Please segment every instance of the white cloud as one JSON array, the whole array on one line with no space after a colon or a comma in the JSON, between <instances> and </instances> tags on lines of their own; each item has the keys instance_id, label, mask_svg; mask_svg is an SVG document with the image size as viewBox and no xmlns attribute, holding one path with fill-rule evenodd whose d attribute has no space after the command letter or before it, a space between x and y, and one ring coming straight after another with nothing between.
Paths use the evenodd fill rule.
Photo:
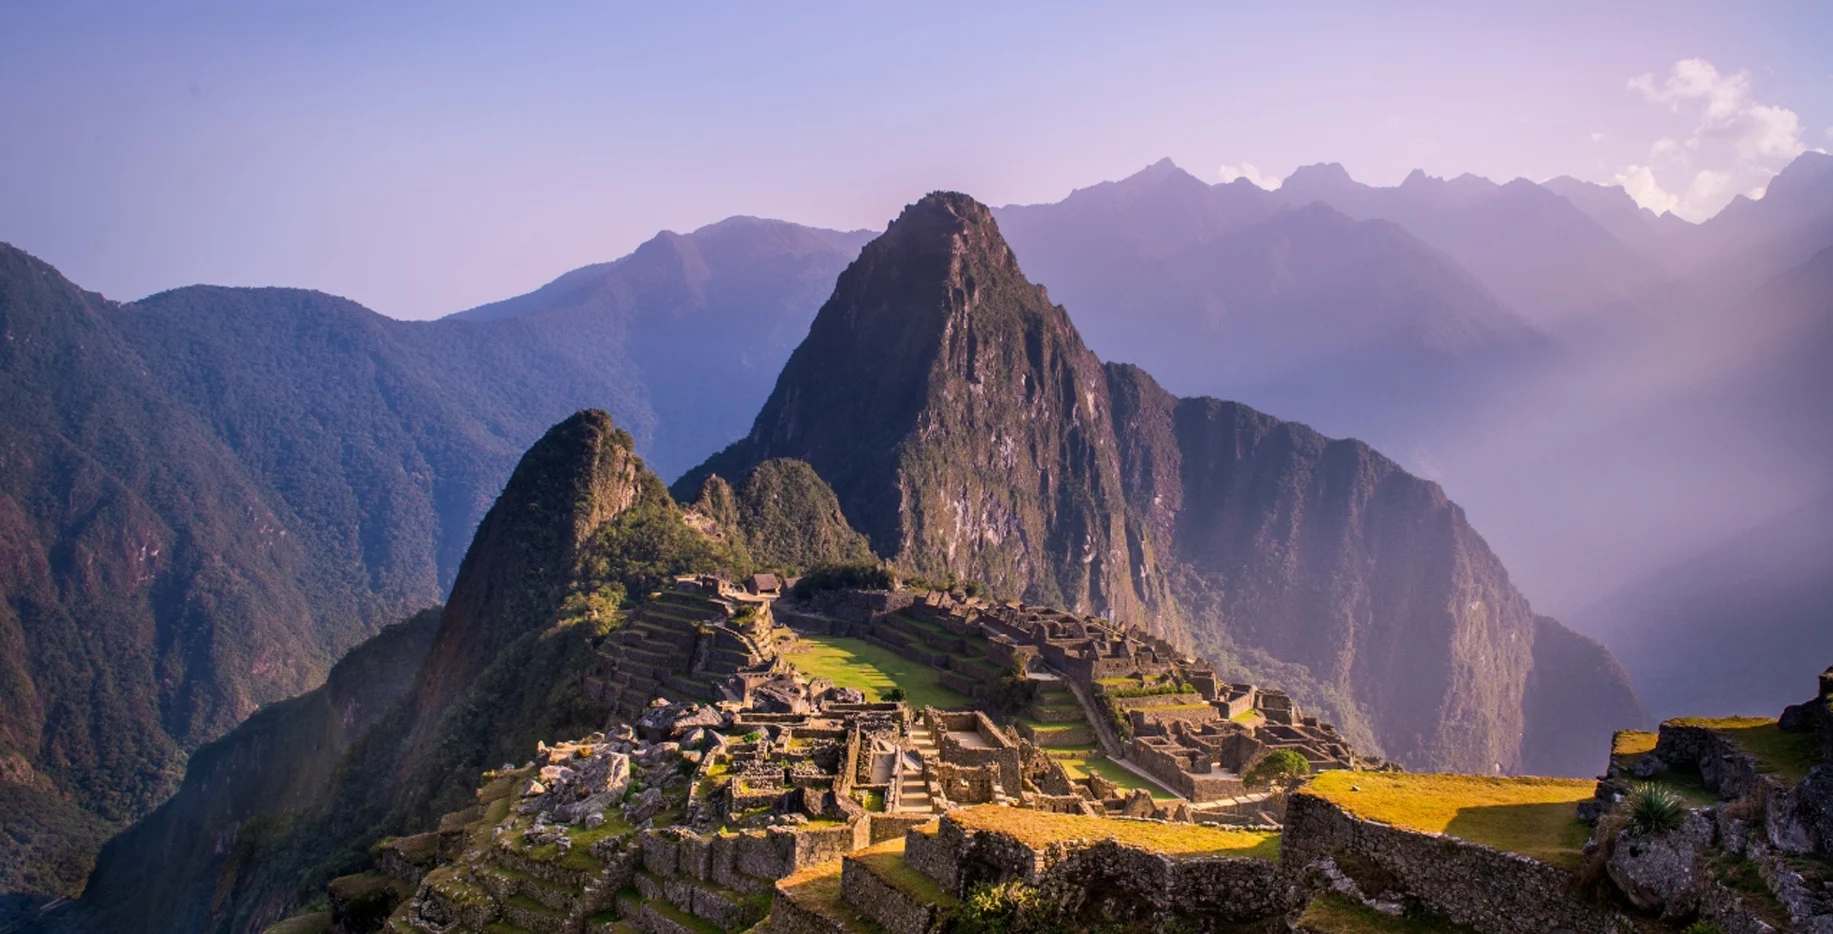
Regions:
<instances>
[{"instance_id":1,"label":"white cloud","mask_svg":"<svg viewBox=\"0 0 1833 934\"><path fill-rule=\"evenodd\" d=\"M1702 170L1694 178L1687 199L1688 203L1697 204L1714 200L1724 196L1728 197L1732 187L1732 177L1730 173L1710 170Z\"/></svg>"},{"instance_id":2,"label":"white cloud","mask_svg":"<svg viewBox=\"0 0 1833 934\"><path fill-rule=\"evenodd\" d=\"M1641 205L1660 211L1659 204L1690 220L1701 220L1717 212L1738 192L1763 188L1782 166L1807 150L1798 114L1789 109L1753 99L1749 72L1723 73L1709 61L1695 58L1676 62L1664 79L1650 72L1630 79L1626 86L1648 101L1692 118L1694 126L1684 143L1664 136L1651 146L1648 166L1627 165L1616 177ZM1686 184L1684 196L1664 187L1656 173L1669 178L1672 185ZM1701 167L1686 179L1693 166Z\"/></svg>"},{"instance_id":3,"label":"white cloud","mask_svg":"<svg viewBox=\"0 0 1833 934\"><path fill-rule=\"evenodd\" d=\"M1605 137L1606 133L1594 131L1590 134L1591 142L1596 143L1601 142Z\"/></svg>"},{"instance_id":4,"label":"white cloud","mask_svg":"<svg viewBox=\"0 0 1833 934\"><path fill-rule=\"evenodd\" d=\"M1615 175L1611 181L1623 188L1639 206L1651 210L1658 215L1674 210L1681 200L1663 188L1649 167L1640 165L1629 165Z\"/></svg>"},{"instance_id":5,"label":"white cloud","mask_svg":"<svg viewBox=\"0 0 1833 934\"><path fill-rule=\"evenodd\" d=\"M1230 183L1243 178L1247 179L1250 183L1269 191L1277 189L1281 183L1281 178L1263 173L1253 164L1244 162L1238 165L1223 164L1219 168L1219 174L1223 183Z\"/></svg>"}]
</instances>

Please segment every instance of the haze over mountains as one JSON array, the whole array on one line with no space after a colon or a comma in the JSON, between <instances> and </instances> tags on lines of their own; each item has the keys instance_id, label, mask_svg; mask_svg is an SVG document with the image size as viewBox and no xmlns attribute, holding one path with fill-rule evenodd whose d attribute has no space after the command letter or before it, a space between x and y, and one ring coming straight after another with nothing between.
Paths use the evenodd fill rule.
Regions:
<instances>
[{"instance_id":1,"label":"haze over mountains","mask_svg":"<svg viewBox=\"0 0 1833 934\"><path fill-rule=\"evenodd\" d=\"M1027 279L987 208L961 194L934 194L911 206L844 272L747 436L678 481L676 499L689 498L707 474L742 477L771 457L805 459L834 489L842 508L878 552L922 573L984 580L995 590L1151 628L1208 652L1239 677L1271 667L1356 739L1418 769L1549 773L1578 771L1616 725L1644 718L1633 691L1606 651L1533 614L1493 555L1442 492L1356 441L1330 441L1307 428L1211 398L1175 399L1138 367L1100 363L1061 307Z\"/></svg>"},{"instance_id":2,"label":"haze over mountains","mask_svg":"<svg viewBox=\"0 0 1833 934\"><path fill-rule=\"evenodd\" d=\"M352 644L442 598L484 512L526 446L577 408L605 408L665 481L762 425L791 434L720 469L791 451L816 465L879 553L974 571L1003 584L1119 612L1167 610L1195 641L1195 619L1226 617L1239 639L1202 643L1334 710L1418 763L1475 765L1377 720L1394 703L1336 662L1370 630L1320 610L1315 626L1253 630L1256 614L1290 621L1315 575L1350 574L1357 549L1318 544L1386 535L1317 511L1334 496L1402 488L1440 523L1445 547L1480 558L1473 585L1523 642L1457 703L1509 711L1480 729L1484 760L1513 768L1568 769L1494 739L1560 717L1583 713L1586 694L1529 717L1538 663L1611 682L1609 658L1529 610L1523 595L1615 647L1655 713L1773 709L1831 653L1828 527L1833 279L1833 158L1808 152L1770 185L1699 226L1639 211L1621 190L1557 179L1542 185L1415 177L1395 188L1363 187L1332 166L1303 170L1271 193L1242 182L1210 186L1167 163L1049 204L991 210L1025 277L983 281L1039 325L1038 359L1005 342L999 364L1107 395L1100 432L1065 400L1051 421L937 419L937 407L901 397L918 423L1004 431L1047 490L959 516L984 536L903 523L886 489L903 431L862 415L850 423L883 434L880 448L838 431L825 447L772 387L825 385L792 359L822 303L870 236L739 217L683 235L664 232L625 258L574 271L531 293L432 322L398 322L320 292L192 287L121 305L84 291L24 252L0 246L0 426L6 469L0 472L0 814L23 859L0 866L5 891L73 891L101 839L172 793L187 755L264 705L312 687ZM888 387L928 366L915 318L829 357ZM931 517L970 494L991 496L987 478L938 463L908 494ZM1250 500L1271 511L1306 502L1279 536L1211 511L1257 476ZM948 385L969 394L986 379L952 364L982 358L954 347ZM1263 549L1283 549L1290 567L1256 564ZM865 405L863 394L829 399L834 410Z\"/></svg>"}]
</instances>

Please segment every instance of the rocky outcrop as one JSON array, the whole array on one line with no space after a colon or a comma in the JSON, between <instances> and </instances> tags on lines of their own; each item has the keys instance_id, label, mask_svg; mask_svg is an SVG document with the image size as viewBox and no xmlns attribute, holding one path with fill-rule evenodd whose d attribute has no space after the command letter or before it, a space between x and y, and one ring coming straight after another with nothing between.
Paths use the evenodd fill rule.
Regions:
<instances>
[{"instance_id":1,"label":"rocky outcrop","mask_svg":"<svg viewBox=\"0 0 1833 934\"><path fill-rule=\"evenodd\" d=\"M997 593L1136 623L1218 658L1236 659L1242 679L1276 667L1293 693L1337 723L1352 741L1414 767L1482 771L1587 771L1613 729L1644 720L1626 677L1604 649L1533 613L1492 552L1435 484L1415 478L1360 442L1334 440L1233 403L1173 397L1135 366L1101 365L1045 290L1027 281L985 207L960 194L934 194L911 206L846 270L747 436L688 474L674 488L679 499L696 497L708 475L739 476L773 457L805 459L832 486L848 519L880 553L924 575L983 580Z\"/></svg>"},{"instance_id":2,"label":"rocky outcrop","mask_svg":"<svg viewBox=\"0 0 1833 934\"><path fill-rule=\"evenodd\" d=\"M1623 833L1616 839L1606 867L1610 879L1635 908L1660 915L1671 920L1680 920L1695 916L1707 881L1704 863L1715 836L1713 820L1705 814L1693 813L1675 830L1654 834Z\"/></svg>"}]
</instances>

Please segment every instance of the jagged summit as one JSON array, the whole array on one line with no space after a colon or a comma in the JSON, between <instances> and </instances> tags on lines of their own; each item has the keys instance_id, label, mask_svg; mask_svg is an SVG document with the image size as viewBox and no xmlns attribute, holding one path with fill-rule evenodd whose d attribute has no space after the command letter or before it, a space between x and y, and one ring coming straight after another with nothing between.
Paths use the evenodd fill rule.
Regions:
<instances>
[{"instance_id":1,"label":"jagged summit","mask_svg":"<svg viewBox=\"0 0 1833 934\"><path fill-rule=\"evenodd\" d=\"M1280 190L1289 195L1297 193L1317 193L1358 186L1342 164L1333 162L1299 166L1283 182Z\"/></svg>"},{"instance_id":2,"label":"jagged summit","mask_svg":"<svg viewBox=\"0 0 1833 934\"><path fill-rule=\"evenodd\" d=\"M845 272L782 373L748 435L676 481L675 498L691 502L714 473L736 484L772 457L803 460L832 487L848 524L866 535L876 553L924 576L978 579L1000 594L1139 624L1217 657L1278 660L1315 673L1311 697L1343 699L1328 712L1355 741L1420 767L1554 771L1581 768L1575 749L1642 715L1614 659L1583 639L1556 661L1564 629L1534 616L1498 561L1440 490L1356 443L1331 441L1303 427L1213 399L1178 399L1141 374L1103 367L1062 308L1025 277L989 209L962 193L936 192L907 207ZM1596 721L1543 742L1537 729L1553 696L1587 697ZM1605 672L1592 684L1572 684L1582 669ZM1443 655L1418 651L1423 639Z\"/></svg>"}]
</instances>

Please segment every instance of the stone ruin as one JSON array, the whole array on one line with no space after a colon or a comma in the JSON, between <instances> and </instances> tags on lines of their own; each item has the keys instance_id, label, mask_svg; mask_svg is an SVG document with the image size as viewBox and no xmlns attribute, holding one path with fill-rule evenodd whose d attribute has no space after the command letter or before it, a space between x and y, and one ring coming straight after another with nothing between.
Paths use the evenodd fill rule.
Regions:
<instances>
[{"instance_id":1,"label":"stone ruin","mask_svg":"<svg viewBox=\"0 0 1833 934\"><path fill-rule=\"evenodd\" d=\"M775 597L772 592L755 593L714 576L679 577L666 589L636 609L629 620L611 635L584 681L585 694L605 705L614 719L634 720L657 696L705 702L721 699L718 685L741 672L757 673L775 655L769 645L774 622L771 607Z\"/></svg>"},{"instance_id":2,"label":"stone ruin","mask_svg":"<svg viewBox=\"0 0 1833 934\"><path fill-rule=\"evenodd\" d=\"M386 928L399 934L501 931L705 934L746 930L776 908L794 918L776 883L817 866L838 867L846 855L930 839L939 817L980 806L1061 815L1067 819L1130 818L1268 825L1265 808L1209 809L1199 793L1166 803L1093 774L1072 778L1050 743L1098 743L1117 758L1128 753L1169 788L1194 789L1184 777L1204 775L1194 755L1154 769L1152 755L1171 759L1172 740L1205 750L1215 769L1238 765L1286 740L1318 753L1315 762L1356 761L1325 726L1304 718L1277 692L1225 684L1165 643L1106 623L1024 606L929 595L842 593L793 606L775 595L784 582L764 580L740 588L717 578L679 578L610 635L584 686L605 707L609 727L579 740L538 746L534 761L488 773L476 807L446 816L436 832L384 842L374 872L341 878L331 891L380 892L362 905L388 908ZM777 623L863 637L940 667L945 681L973 698L1017 666L1037 685L1037 697L1015 730L980 710L913 709L903 702L871 702L859 692L804 674L777 652ZM1140 694L1199 704L1213 715L1193 716L1184 704L1119 697L1124 678L1193 687L1189 694ZM1110 697L1123 702L1127 747L1113 724L1089 717ZM332 900L350 908L334 928L356 932L357 900Z\"/></svg>"},{"instance_id":3,"label":"stone ruin","mask_svg":"<svg viewBox=\"0 0 1833 934\"><path fill-rule=\"evenodd\" d=\"M1243 776L1264 756L1286 748L1297 752L1316 770L1338 768L1391 769L1378 758L1359 755L1330 724L1304 714L1284 691L1223 681L1209 664L1140 629L1049 608L930 592L924 594L834 591L779 603L778 618L795 627L825 633L856 636L940 669L942 684L979 699L1008 672L1022 669L1050 702L1032 705L1016 726L1022 737L1041 747L1099 745L1110 758L1126 762L1187 801L1194 819L1277 821L1277 796L1248 788Z\"/></svg>"}]
</instances>

